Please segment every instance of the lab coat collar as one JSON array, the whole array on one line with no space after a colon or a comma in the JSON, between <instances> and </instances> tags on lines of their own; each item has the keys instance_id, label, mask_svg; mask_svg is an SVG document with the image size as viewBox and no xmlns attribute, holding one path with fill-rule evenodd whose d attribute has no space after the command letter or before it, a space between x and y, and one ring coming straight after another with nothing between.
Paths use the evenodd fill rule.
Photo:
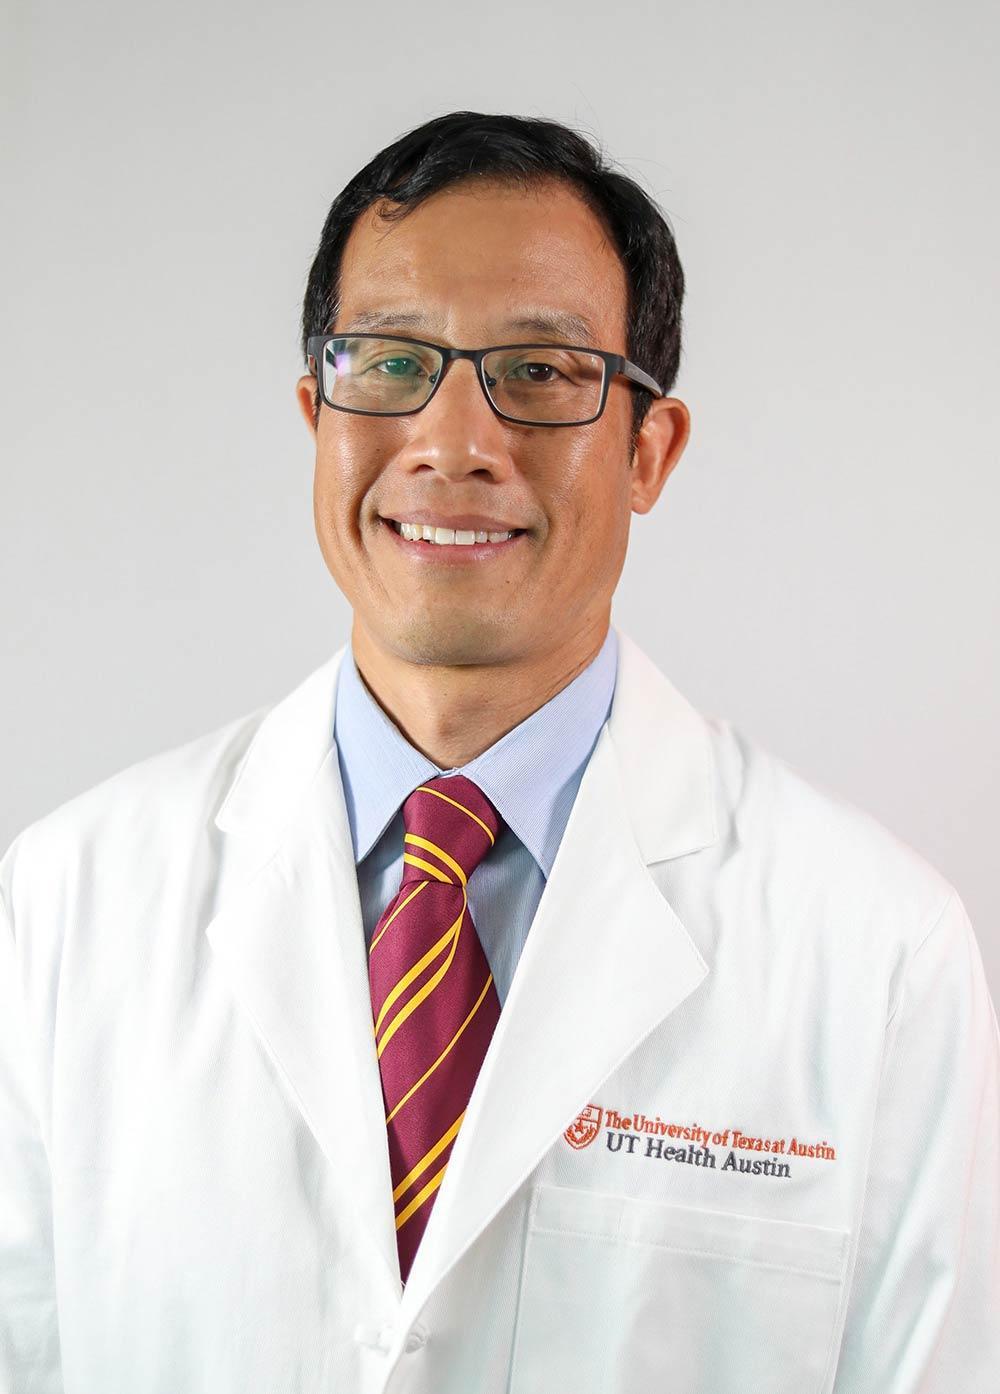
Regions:
<instances>
[{"instance_id":1,"label":"lab coat collar","mask_svg":"<svg viewBox=\"0 0 1000 1394\"><path fill-rule=\"evenodd\" d=\"M712 752L705 721L629 636L615 625L619 646L618 677L608 725L623 779L631 824L646 865L701 849L717 839L712 779ZM265 846L277 837L310 780L316 776L332 751L337 679L346 644L265 714L214 819L220 829L249 837Z\"/></svg>"},{"instance_id":2,"label":"lab coat collar","mask_svg":"<svg viewBox=\"0 0 1000 1394\"><path fill-rule=\"evenodd\" d=\"M370 1009L366 953L353 849L332 732L337 673L346 645L265 715L218 811L216 825L251 849L255 872L227 896L205 933L253 1030L287 1082L291 1096L331 1166L345 1225L356 1223L359 1261L372 1254L388 1300L401 1303L404 1329L415 1318L433 1291L615 1068L699 985L710 969L646 868L711 845L718 838L711 736L706 722L629 637L619 630L619 670L612 710L594 748L406 1286L401 1294L381 1087ZM606 1008L619 1000L629 1005L618 1014Z\"/></svg>"}]
</instances>

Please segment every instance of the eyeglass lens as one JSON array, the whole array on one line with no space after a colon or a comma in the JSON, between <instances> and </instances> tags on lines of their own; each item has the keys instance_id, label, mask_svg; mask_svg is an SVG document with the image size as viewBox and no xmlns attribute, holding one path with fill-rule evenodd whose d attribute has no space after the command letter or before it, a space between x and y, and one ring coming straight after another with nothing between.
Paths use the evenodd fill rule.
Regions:
<instances>
[{"instance_id":1,"label":"eyeglass lens","mask_svg":"<svg viewBox=\"0 0 1000 1394\"><path fill-rule=\"evenodd\" d=\"M484 358L483 367L488 393L500 412L529 424L576 423L591 419L599 410L605 362L593 353L550 345L491 350ZM344 336L327 342L322 358L322 392L328 403L350 410L380 413L408 412L425 404L441 374L444 358L436 349L398 340Z\"/></svg>"}]
</instances>

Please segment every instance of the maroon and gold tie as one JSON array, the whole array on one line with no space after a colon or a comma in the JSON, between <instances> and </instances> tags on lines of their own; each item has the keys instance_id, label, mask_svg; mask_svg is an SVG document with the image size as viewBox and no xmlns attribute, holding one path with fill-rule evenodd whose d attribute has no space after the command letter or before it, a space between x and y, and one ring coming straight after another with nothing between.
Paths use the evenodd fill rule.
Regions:
<instances>
[{"instance_id":1,"label":"maroon and gold tie","mask_svg":"<svg viewBox=\"0 0 1000 1394\"><path fill-rule=\"evenodd\" d=\"M498 994L468 906L467 881L494 843L504 823L478 786L463 775L438 776L416 788L403 803L405 834L401 885L376 924L369 952L369 975L376 1044L384 1097L401 1279L405 1284L501 1010Z\"/></svg>"}]
</instances>

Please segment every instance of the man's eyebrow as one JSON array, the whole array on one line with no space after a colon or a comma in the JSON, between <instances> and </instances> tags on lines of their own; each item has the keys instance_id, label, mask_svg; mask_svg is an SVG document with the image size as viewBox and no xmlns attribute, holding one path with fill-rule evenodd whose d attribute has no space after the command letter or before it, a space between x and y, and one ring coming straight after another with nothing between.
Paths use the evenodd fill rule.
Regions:
<instances>
[{"instance_id":1,"label":"man's eyebrow","mask_svg":"<svg viewBox=\"0 0 1000 1394\"><path fill-rule=\"evenodd\" d=\"M360 311L350 318L350 322L347 327L338 331L342 333L387 330L394 328L407 328L418 329L425 328L427 324L426 317L418 312L400 312L389 310L385 311Z\"/></svg>"},{"instance_id":2,"label":"man's eyebrow","mask_svg":"<svg viewBox=\"0 0 1000 1394\"><path fill-rule=\"evenodd\" d=\"M593 325L585 316L563 311L536 310L505 321L501 333L523 331L554 336L568 343L593 345L597 336ZM422 333L431 332L433 327L427 316L419 312L383 310L379 311L360 311L351 317L349 325L337 331L343 333L403 329L410 329Z\"/></svg>"},{"instance_id":3,"label":"man's eyebrow","mask_svg":"<svg viewBox=\"0 0 1000 1394\"><path fill-rule=\"evenodd\" d=\"M593 345L597 336L593 325L585 316L563 311L536 311L508 322L510 329L558 335L568 342Z\"/></svg>"}]
</instances>

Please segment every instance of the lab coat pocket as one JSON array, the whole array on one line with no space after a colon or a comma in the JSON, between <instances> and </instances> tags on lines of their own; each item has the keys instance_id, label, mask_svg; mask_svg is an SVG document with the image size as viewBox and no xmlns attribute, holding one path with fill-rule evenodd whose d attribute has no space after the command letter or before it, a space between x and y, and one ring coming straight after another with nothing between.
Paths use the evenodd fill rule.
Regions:
<instances>
[{"instance_id":1,"label":"lab coat pocket","mask_svg":"<svg viewBox=\"0 0 1000 1394\"><path fill-rule=\"evenodd\" d=\"M827 1369L848 1252L849 1232L798 1222L656 1202L542 1184L535 1189L529 1209L509 1394L549 1394L558 1389L580 1394L633 1394L636 1389L669 1387L687 1394L710 1394L739 1389L745 1394L819 1394Z\"/></svg>"}]
</instances>

